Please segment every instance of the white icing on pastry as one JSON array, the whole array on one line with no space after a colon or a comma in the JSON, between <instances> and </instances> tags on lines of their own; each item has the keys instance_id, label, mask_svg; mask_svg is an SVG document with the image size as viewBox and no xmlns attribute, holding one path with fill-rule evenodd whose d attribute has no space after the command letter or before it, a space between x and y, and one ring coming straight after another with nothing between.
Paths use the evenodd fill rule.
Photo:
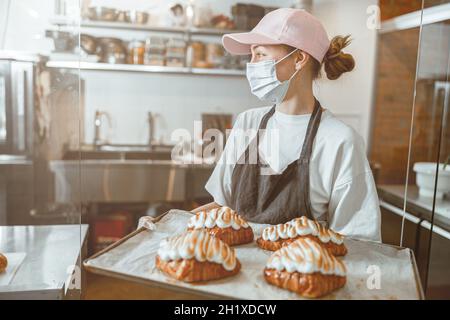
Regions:
<instances>
[{"instance_id":1,"label":"white icing on pastry","mask_svg":"<svg viewBox=\"0 0 450 320\"><path fill-rule=\"evenodd\" d=\"M274 269L280 271L285 270L290 273L295 272L309 274L317 272L327 275L346 276L346 268L344 264L316 242L308 238L300 238L287 246L283 247L272 254L267 263L265 268Z\"/></svg>"},{"instance_id":2,"label":"white icing on pastry","mask_svg":"<svg viewBox=\"0 0 450 320\"><path fill-rule=\"evenodd\" d=\"M326 243L330 241L334 243L339 245L343 243L343 236L340 234L330 229L326 228L316 221L309 219L303 215L302 217L294 219L284 224L280 224L267 227L263 230L262 237L263 240L276 241L279 239L286 239L295 238L299 236L305 236L310 235L315 236L319 238L321 242Z\"/></svg>"},{"instance_id":3,"label":"white icing on pastry","mask_svg":"<svg viewBox=\"0 0 450 320\"><path fill-rule=\"evenodd\" d=\"M203 211L199 212L189 220L188 227L193 229L212 228L216 226L220 228L224 228L231 227L235 230L239 230L241 228L248 228L249 226L247 222L238 215L235 211L228 207L224 206L224 207L215 208L207 211Z\"/></svg>"},{"instance_id":4,"label":"white icing on pastry","mask_svg":"<svg viewBox=\"0 0 450 320\"><path fill-rule=\"evenodd\" d=\"M171 261L181 259L189 259L194 258L200 262L209 261L209 262L221 264L228 271L234 270L237 261L234 249L219 239L212 236L207 232L203 230L193 230L171 238L165 239L161 242L158 252L159 257L164 261Z\"/></svg>"}]
</instances>

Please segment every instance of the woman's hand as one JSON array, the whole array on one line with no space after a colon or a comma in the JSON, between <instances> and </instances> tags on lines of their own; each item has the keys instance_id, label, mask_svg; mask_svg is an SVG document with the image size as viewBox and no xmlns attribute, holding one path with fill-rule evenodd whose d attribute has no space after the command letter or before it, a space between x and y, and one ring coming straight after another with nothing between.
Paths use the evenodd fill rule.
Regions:
<instances>
[{"instance_id":1,"label":"woman's hand","mask_svg":"<svg viewBox=\"0 0 450 320\"><path fill-rule=\"evenodd\" d=\"M204 211L220 207L221 206L214 202L210 202L210 203L204 205L196 208L190 211L194 214L198 213L196 212Z\"/></svg>"}]
</instances>

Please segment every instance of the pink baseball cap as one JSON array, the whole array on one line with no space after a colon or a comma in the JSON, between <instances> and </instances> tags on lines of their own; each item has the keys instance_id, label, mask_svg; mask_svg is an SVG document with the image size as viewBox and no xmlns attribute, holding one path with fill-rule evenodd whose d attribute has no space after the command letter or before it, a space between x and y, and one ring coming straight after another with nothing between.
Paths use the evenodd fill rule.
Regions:
<instances>
[{"instance_id":1,"label":"pink baseball cap","mask_svg":"<svg viewBox=\"0 0 450 320\"><path fill-rule=\"evenodd\" d=\"M236 55L240 55L251 54L250 45L264 45L285 44L297 48L306 52L316 59L317 61L321 62L329 48L330 42L326 31L321 22L315 17L309 13L301 9L285 8L281 8L270 12L264 16L261 20L250 32L240 33L225 34L222 39L224 48L230 53Z\"/></svg>"}]
</instances>

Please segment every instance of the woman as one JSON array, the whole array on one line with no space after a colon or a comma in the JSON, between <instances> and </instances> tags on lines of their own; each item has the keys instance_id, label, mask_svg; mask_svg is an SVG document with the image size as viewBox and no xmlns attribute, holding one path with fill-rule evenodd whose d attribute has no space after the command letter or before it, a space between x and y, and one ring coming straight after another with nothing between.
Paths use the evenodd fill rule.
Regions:
<instances>
[{"instance_id":1,"label":"woman","mask_svg":"<svg viewBox=\"0 0 450 320\"><path fill-rule=\"evenodd\" d=\"M348 236L376 241L380 241L380 213L378 199L372 173L365 154L365 147L362 138L350 127L341 122L328 110L323 108L313 95L313 81L319 77L323 65L328 79L334 80L353 69L355 64L352 56L341 51L349 42L348 37L335 37L330 42L322 24L313 16L302 10L282 8L267 14L253 30L247 33L230 34L223 37L223 43L226 50L232 54L251 54L251 61L247 66L247 76L252 93L270 105L266 107L251 109L238 115L222 155L205 187L214 198L214 202L196 209L195 211L226 205L232 208L251 221L272 224L283 223L293 218L304 215L317 220L327 222L332 229Z\"/></svg>"}]
</instances>

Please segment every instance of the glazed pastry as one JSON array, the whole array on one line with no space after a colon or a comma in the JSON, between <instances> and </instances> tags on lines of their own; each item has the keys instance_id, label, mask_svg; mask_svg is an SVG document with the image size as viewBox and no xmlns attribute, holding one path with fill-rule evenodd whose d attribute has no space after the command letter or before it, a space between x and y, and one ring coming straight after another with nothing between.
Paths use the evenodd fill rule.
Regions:
<instances>
[{"instance_id":1,"label":"glazed pastry","mask_svg":"<svg viewBox=\"0 0 450 320\"><path fill-rule=\"evenodd\" d=\"M229 245L238 245L252 242L254 237L252 229L246 221L232 209L224 206L224 207L215 208L207 211L201 211L199 212L189 220L188 226L188 230L205 229L212 235L220 239Z\"/></svg>"},{"instance_id":2,"label":"glazed pastry","mask_svg":"<svg viewBox=\"0 0 450 320\"><path fill-rule=\"evenodd\" d=\"M336 256L343 256L347 253L347 249L344 244L342 235L330 229L326 228L319 223L304 216L294 219L284 224L281 224L270 226L264 229L261 237L257 239L258 246L266 250L275 251L279 249L283 246L292 242L299 238L309 238L315 241L327 249L332 254Z\"/></svg>"},{"instance_id":3,"label":"glazed pastry","mask_svg":"<svg viewBox=\"0 0 450 320\"><path fill-rule=\"evenodd\" d=\"M0 253L0 273L2 273L6 270L8 263L6 256L4 256L4 255Z\"/></svg>"},{"instance_id":4,"label":"glazed pastry","mask_svg":"<svg viewBox=\"0 0 450 320\"><path fill-rule=\"evenodd\" d=\"M156 267L160 270L172 277L178 280L189 282L205 281L223 278L237 274L241 266L239 261L236 257L235 250L219 239L211 235L204 230L196 230L192 231L188 231L182 234L162 241L156 257Z\"/></svg>"},{"instance_id":5,"label":"glazed pastry","mask_svg":"<svg viewBox=\"0 0 450 320\"><path fill-rule=\"evenodd\" d=\"M297 293L305 297L312 298L317 298L326 295L335 290L344 286L346 282L346 269L344 264L334 256L329 253L325 248L309 238L300 238L289 244L283 247L272 254L268 261L264 270L264 277L267 282L274 285Z\"/></svg>"}]
</instances>

